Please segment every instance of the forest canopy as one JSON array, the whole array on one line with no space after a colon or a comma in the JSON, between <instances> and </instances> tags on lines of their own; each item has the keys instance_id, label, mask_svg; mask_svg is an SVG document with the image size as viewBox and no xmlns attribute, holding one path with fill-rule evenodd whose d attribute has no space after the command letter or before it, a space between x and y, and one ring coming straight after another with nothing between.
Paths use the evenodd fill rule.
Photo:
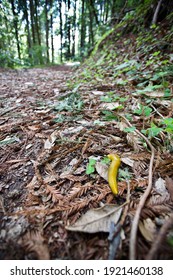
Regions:
<instances>
[{"instance_id":1,"label":"forest canopy","mask_svg":"<svg viewBox=\"0 0 173 280\"><path fill-rule=\"evenodd\" d=\"M128 18L135 19L139 17L141 21L139 24L150 25L164 19L173 9L171 0L143 0L139 1L135 0L45 0L0 0L0 67L28 66L59 63L66 61L75 60L80 61L91 53L96 43L102 36L108 32L117 24Z\"/></svg>"}]
</instances>

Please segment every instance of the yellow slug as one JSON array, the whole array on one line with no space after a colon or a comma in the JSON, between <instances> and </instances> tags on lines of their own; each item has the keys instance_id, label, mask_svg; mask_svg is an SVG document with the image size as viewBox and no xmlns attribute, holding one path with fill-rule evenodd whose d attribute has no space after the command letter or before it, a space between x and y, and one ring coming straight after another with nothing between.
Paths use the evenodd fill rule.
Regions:
<instances>
[{"instance_id":1,"label":"yellow slug","mask_svg":"<svg viewBox=\"0 0 173 280\"><path fill-rule=\"evenodd\" d=\"M116 154L109 154L108 157L111 161L111 163L108 169L108 182L113 194L116 195L118 194L118 190L117 177L118 169L120 165L121 161L119 156Z\"/></svg>"}]
</instances>

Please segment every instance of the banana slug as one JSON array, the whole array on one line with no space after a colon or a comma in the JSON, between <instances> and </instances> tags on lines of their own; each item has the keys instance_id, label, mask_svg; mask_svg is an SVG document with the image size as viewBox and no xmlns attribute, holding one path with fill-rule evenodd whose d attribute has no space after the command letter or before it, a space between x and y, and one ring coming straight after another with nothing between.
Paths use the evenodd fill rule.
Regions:
<instances>
[{"instance_id":1,"label":"banana slug","mask_svg":"<svg viewBox=\"0 0 173 280\"><path fill-rule=\"evenodd\" d=\"M110 154L107 156L111 161L111 163L108 169L108 182L110 187L113 194L116 195L118 194L118 190L117 177L118 169L120 165L121 161L119 156L116 154Z\"/></svg>"}]
</instances>

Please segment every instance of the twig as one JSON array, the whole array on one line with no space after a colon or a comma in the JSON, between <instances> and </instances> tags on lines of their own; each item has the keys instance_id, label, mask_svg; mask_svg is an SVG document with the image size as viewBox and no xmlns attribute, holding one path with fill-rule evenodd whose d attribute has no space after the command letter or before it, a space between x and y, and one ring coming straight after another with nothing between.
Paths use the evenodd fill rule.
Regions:
<instances>
[{"instance_id":1,"label":"twig","mask_svg":"<svg viewBox=\"0 0 173 280\"><path fill-rule=\"evenodd\" d=\"M151 103L150 105L159 116L164 119L164 117Z\"/></svg>"},{"instance_id":2,"label":"twig","mask_svg":"<svg viewBox=\"0 0 173 280\"><path fill-rule=\"evenodd\" d=\"M160 230L159 233L156 238L146 258L148 260L152 260L154 256L158 250L160 245L164 239L166 234L170 227L171 228L173 225L173 213L169 218L163 225Z\"/></svg>"},{"instance_id":3,"label":"twig","mask_svg":"<svg viewBox=\"0 0 173 280\"><path fill-rule=\"evenodd\" d=\"M136 243L138 226L141 212L143 207L144 207L146 200L150 193L152 188L152 174L154 158L155 154L155 150L151 143L150 142L141 132L136 129L135 132L146 141L151 150L151 155L149 169L148 181L148 185L146 190L142 196L135 214L134 219L132 225L130 237L130 253L129 258L132 260L136 259ZM120 117L122 117L131 128L132 126L132 125L124 116L120 115Z\"/></svg>"}]
</instances>

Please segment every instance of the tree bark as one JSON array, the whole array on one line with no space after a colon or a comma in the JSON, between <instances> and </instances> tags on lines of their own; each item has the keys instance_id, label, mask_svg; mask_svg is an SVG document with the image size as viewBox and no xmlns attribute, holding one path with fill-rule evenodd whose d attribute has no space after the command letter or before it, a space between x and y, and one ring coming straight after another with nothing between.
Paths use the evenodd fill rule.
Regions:
<instances>
[{"instance_id":1,"label":"tree bark","mask_svg":"<svg viewBox=\"0 0 173 280\"><path fill-rule=\"evenodd\" d=\"M63 61L63 51L62 53L63 45L63 28L62 13L62 0L60 0L59 3L59 9L60 23L60 60L62 64Z\"/></svg>"},{"instance_id":2,"label":"tree bark","mask_svg":"<svg viewBox=\"0 0 173 280\"><path fill-rule=\"evenodd\" d=\"M28 57L30 58L32 57L31 52L32 43L31 42L30 26L30 25L28 13L28 9L26 1L24 1L24 8L23 6L24 10L24 17L26 21L26 25L27 37L27 41L28 53Z\"/></svg>"},{"instance_id":3,"label":"tree bark","mask_svg":"<svg viewBox=\"0 0 173 280\"><path fill-rule=\"evenodd\" d=\"M34 7L33 0L31 0L29 1L30 5L30 15L31 23L32 37L33 45L37 44L36 43L35 29L34 22Z\"/></svg>"},{"instance_id":4,"label":"tree bark","mask_svg":"<svg viewBox=\"0 0 173 280\"><path fill-rule=\"evenodd\" d=\"M17 44L17 46L18 58L21 59L20 43L19 41L18 26L18 18L17 14L15 10L15 7L14 0L10 0L12 8L12 9L14 20L13 20L15 32L15 36Z\"/></svg>"},{"instance_id":5,"label":"tree bark","mask_svg":"<svg viewBox=\"0 0 173 280\"><path fill-rule=\"evenodd\" d=\"M45 24L46 32L46 53L47 63L51 62L50 61L49 54L49 20L48 16L49 10L49 1L47 0L45 2L45 14L46 20Z\"/></svg>"},{"instance_id":6,"label":"tree bark","mask_svg":"<svg viewBox=\"0 0 173 280\"><path fill-rule=\"evenodd\" d=\"M80 37L80 54L82 57L84 52L85 46L85 39L86 33L85 18L85 0L82 0L81 13L81 27L80 34L81 32Z\"/></svg>"},{"instance_id":7,"label":"tree bark","mask_svg":"<svg viewBox=\"0 0 173 280\"><path fill-rule=\"evenodd\" d=\"M156 24L157 22L158 15L160 10L161 5L163 0L159 0L157 6L152 20L152 24Z\"/></svg>"},{"instance_id":8,"label":"tree bark","mask_svg":"<svg viewBox=\"0 0 173 280\"><path fill-rule=\"evenodd\" d=\"M51 12L50 17L50 23L51 37L51 56L52 54L51 60L53 64L54 62L54 38L53 34L54 36L53 31L53 10L52 12L53 4L53 0L50 0L50 8Z\"/></svg>"}]
</instances>

